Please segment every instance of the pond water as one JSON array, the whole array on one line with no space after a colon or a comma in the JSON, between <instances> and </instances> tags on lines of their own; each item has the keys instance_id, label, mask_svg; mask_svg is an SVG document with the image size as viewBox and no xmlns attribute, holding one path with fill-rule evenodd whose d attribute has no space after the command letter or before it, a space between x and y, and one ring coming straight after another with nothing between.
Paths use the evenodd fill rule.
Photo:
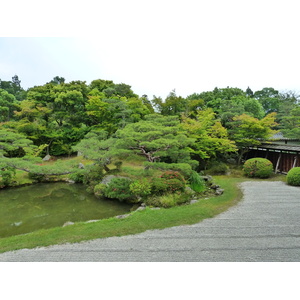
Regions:
<instances>
[{"instance_id":1,"label":"pond water","mask_svg":"<svg viewBox=\"0 0 300 300\"><path fill-rule=\"evenodd\" d=\"M87 193L85 186L78 184L71 184L59 182L60 183L42 183L23 187L0 190L0 237L4 237L31 232L40 229L61 226L68 221L73 222L103 219L130 212L132 205L115 201L97 198L92 194Z\"/></svg>"}]
</instances>

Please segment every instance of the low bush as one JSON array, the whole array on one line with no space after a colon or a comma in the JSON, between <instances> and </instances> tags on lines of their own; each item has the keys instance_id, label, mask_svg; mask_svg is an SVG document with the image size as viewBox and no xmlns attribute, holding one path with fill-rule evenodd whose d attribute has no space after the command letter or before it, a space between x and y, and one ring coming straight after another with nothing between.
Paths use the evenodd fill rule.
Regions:
<instances>
[{"instance_id":1,"label":"low bush","mask_svg":"<svg viewBox=\"0 0 300 300\"><path fill-rule=\"evenodd\" d=\"M288 172L287 177L287 182L289 185L296 186L300 186L300 167L295 167L293 168Z\"/></svg>"},{"instance_id":2,"label":"low bush","mask_svg":"<svg viewBox=\"0 0 300 300\"><path fill-rule=\"evenodd\" d=\"M8 186L12 184L14 181L14 180L16 173L16 169L11 167L6 167L4 168L0 168L0 185L4 186Z\"/></svg>"},{"instance_id":3,"label":"low bush","mask_svg":"<svg viewBox=\"0 0 300 300\"><path fill-rule=\"evenodd\" d=\"M243 169L245 175L249 177L264 178L268 178L272 175L273 171L273 167L272 162L267 159L263 158L252 158L247 160L244 164Z\"/></svg>"},{"instance_id":4,"label":"low bush","mask_svg":"<svg viewBox=\"0 0 300 300\"><path fill-rule=\"evenodd\" d=\"M206 173L208 174L215 175L224 175L228 172L229 168L225 163L221 162L217 163L215 163L208 169Z\"/></svg>"},{"instance_id":5,"label":"low bush","mask_svg":"<svg viewBox=\"0 0 300 300\"><path fill-rule=\"evenodd\" d=\"M169 192L174 192L172 193L179 191L181 192L185 190L185 180L183 176L178 172L174 171L165 171L160 177L154 178L153 178L151 183L152 185L151 192L154 194L163 194Z\"/></svg>"},{"instance_id":6,"label":"low bush","mask_svg":"<svg viewBox=\"0 0 300 300\"><path fill-rule=\"evenodd\" d=\"M38 174L30 172L29 171L28 176L29 178L33 180L38 182L42 182L46 180L46 175L44 174Z\"/></svg>"},{"instance_id":7,"label":"low bush","mask_svg":"<svg viewBox=\"0 0 300 300\"><path fill-rule=\"evenodd\" d=\"M95 186L93 191L95 195L99 197L104 196L104 192L106 188L106 185L101 183L100 183Z\"/></svg>"},{"instance_id":8,"label":"low bush","mask_svg":"<svg viewBox=\"0 0 300 300\"><path fill-rule=\"evenodd\" d=\"M85 184L93 187L101 181L104 176L104 170L103 166L97 165L90 165L85 167L83 174L83 183Z\"/></svg>"},{"instance_id":9,"label":"low bush","mask_svg":"<svg viewBox=\"0 0 300 300\"><path fill-rule=\"evenodd\" d=\"M151 168L151 169L162 170L170 170L180 172L185 178L189 178L190 175L192 171L192 168L190 164L184 163L171 163L157 162L153 163L149 162L144 162L144 166L148 169Z\"/></svg>"},{"instance_id":10,"label":"low bush","mask_svg":"<svg viewBox=\"0 0 300 300\"><path fill-rule=\"evenodd\" d=\"M126 201L134 198L134 196L130 189L130 185L132 182L130 179L126 178L113 178L106 186L104 190L103 191L105 197L113 199L117 199L120 201Z\"/></svg>"},{"instance_id":11,"label":"low bush","mask_svg":"<svg viewBox=\"0 0 300 300\"><path fill-rule=\"evenodd\" d=\"M196 171L192 171L191 175L189 179L191 189L198 193L202 192L206 189L206 185L204 180Z\"/></svg>"},{"instance_id":12,"label":"low bush","mask_svg":"<svg viewBox=\"0 0 300 300\"><path fill-rule=\"evenodd\" d=\"M159 207L168 208L183 204L189 201L190 200L190 196L186 194L179 192L175 192L177 193L167 193L163 195L156 197L157 196L150 197L145 200L146 205L150 206L154 206Z\"/></svg>"},{"instance_id":13,"label":"low bush","mask_svg":"<svg viewBox=\"0 0 300 300\"><path fill-rule=\"evenodd\" d=\"M69 176L69 179L72 180L77 183L82 183L84 182L84 178L86 173L86 171L87 170L81 169L77 171L73 173L72 172Z\"/></svg>"},{"instance_id":14,"label":"low bush","mask_svg":"<svg viewBox=\"0 0 300 300\"><path fill-rule=\"evenodd\" d=\"M144 197L150 194L151 194L151 184L148 180L143 178L144 179L137 180L131 183L129 187L131 192L137 197Z\"/></svg>"}]
</instances>

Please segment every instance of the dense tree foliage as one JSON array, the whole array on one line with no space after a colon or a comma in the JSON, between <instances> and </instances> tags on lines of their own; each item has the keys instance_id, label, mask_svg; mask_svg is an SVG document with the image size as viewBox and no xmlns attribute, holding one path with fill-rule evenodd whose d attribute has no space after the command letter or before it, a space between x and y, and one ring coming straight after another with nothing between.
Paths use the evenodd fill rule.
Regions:
<instances>
[{"instance_id":1,"label":"dense tree foliage","mask_svg":"<svg viewBox=\"0 0 300 300\"><path fill-rule=\"evenodd\" d=\"M188 162L193 166L206 164L213 160L226 160L230 154L239 151L239 158L252 145L256 145L273 133L272 129L280 129L287 137L300 138L300 119L299 96L293 92L280 92L269 86L258 91L252 91L249 86L245 91L235 87L219 88L190 95L185 98L177 95L174 89L165 99L155 96L150 101L146 95L139 96L133 92L130 85L123 83L115 83L111 80L95 79L89 85L84 81L75 81L67 82L64 77L57 76L44 85L32 87L25 91L22 87L20 78L16 74L11 81L0 80L0 148L2 157L24 157L30 149L38 156L42 157L47 154L58 156L74 154L78 151L106 168L113 161L132 154L142 156L149 162L178 163Z\"/></svg>"}]
</instances>

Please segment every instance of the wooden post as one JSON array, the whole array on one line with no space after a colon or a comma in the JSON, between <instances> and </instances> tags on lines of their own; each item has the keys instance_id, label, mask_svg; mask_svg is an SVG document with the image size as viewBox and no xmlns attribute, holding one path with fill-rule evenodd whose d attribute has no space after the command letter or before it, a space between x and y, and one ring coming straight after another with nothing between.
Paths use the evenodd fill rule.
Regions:
<instances>
[{"instance_id":1,"label":"wooden post","mask_svg":"<svg viewBox=\"0 0 300 300\"><path fill-rule=\"evenodd\" d=\"M293 164L292 168L294 168L296 166L297 160L297 155L296 157L295 155Z\"/></svg>"},{"instance_id":2,"label":"wooden post","mask_svg":"<svg viewBox=\"0 0 300 300\"><path fill-rule=\"evenodd\" d=\"M277 173L280 161L281 157L281 153L280 153L278 158L275 170L275 175Z\"/></svg>"}]
</instances>

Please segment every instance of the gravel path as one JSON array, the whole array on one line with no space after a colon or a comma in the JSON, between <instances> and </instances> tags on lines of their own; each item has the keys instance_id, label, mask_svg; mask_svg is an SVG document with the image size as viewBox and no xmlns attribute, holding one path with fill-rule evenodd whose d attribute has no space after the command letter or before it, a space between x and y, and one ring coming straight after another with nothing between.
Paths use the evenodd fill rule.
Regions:
<instances>
[{"instance_id":1,"label":"gravel path","mask_svg":"<svg viewBox=\"0 0 300 300\"><path fill-rule=\"evenodd\" d=\"M73 244L68 244L32 249L26 249L0 254L0 261L29 261L76 262L80 261L89 262L96 261L119 262L123 261L132 262L137 261L174 262L198 262L203 261L208 262L217 261L215 262L283 261L300 262L300 188L289 186L282 182L245 182L241 185L244 195L243 199L239 204L225 212L215 217L193 225L179 226L161 230L150 230L140 234L120 237L113 237Z\"/></svg>"}]
</instances>

